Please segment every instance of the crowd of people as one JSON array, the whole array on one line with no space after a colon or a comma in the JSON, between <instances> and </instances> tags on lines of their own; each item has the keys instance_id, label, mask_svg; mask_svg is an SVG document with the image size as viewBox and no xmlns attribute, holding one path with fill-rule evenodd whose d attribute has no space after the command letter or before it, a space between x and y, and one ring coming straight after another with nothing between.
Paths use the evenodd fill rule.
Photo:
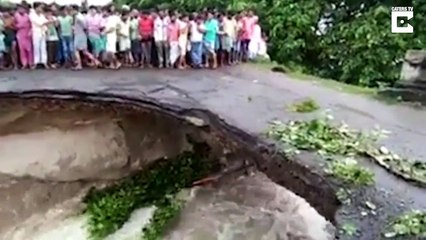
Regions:
<instances>
[{"instance_id":1,"label":"crowd of people","mask_svg":"<svg viewBox=\"0 0 426 240\"><path fill-rule=\"evenodd\" d=\"M25 4L19 5L14 8L5 9L0 12L0 69L34 69L39 66L48 69L63 67L79 70L84 67L118 69L123 66L130 67L149 68L153 67L164 68L216 68L222 65L231 65L266 55L266 40L258 23L258 17L251 11L243 11L236 13L221 12L214 10L206 10L190 13L181 13L177 11L161 10L146 10L132 9L126 6L119 9L113 6L100 7L92 6L85 9L79 6L64 6L48 5L41 3L35 3L31 6Z\"/></svg>"}]
</instances>

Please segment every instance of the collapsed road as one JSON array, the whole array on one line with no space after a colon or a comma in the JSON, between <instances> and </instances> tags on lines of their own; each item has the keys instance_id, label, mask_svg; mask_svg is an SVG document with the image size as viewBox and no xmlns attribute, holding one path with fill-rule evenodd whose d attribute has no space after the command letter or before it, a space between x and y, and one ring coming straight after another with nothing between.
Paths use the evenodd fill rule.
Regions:
<instances>
[{"instance_id":1,"label":"collapsed road","mask_svg":"<svg viewBox=\"0 0 426 240\"><path fill-rule=\"evenodd\" d=\"M86 146L92 141L98 141L97 147L112 151L110 156L115 156L118 161L102 165L102 158L92 163L97 168L73 168L61 158L60 168L47 171L49 163L57 163L54 157L41 168L34 167L44 163L28 160L26 170L20 165L10 166L12 160L28 159L33 153L24 154L24 148L17 155L10 150L32 141L20 140L7 143L10 159L1 159L3 186L13 192L5 182L18 179L55 182L74 182L61 190L75 194L87 186L75 185L75 181L113 181L124 177L148 164L139 159L153 161L164 156L172 156L188 148L186 136L208 144L221 166L219 172L241 165L245 171L236 175L245 175L254 168L265 174L269 179L302 197L321 215L334 224L343 224L346 219L355 219L359 226L359 234L352 239L379 239L390 218L410 208L425 209L425 203L421 201L426 196L424 191L402 182L394 185L382 181L397 181L381 170L375 188L366 190L358 205L343 206L336 200L337 183L313 166L307 167L309 160L292 161L276 154L275 146L256 136L266 128L268 121L275 117L288 118L282 108L286 101L301 97L290 89L282 88L277 82L281 76L241 66L234 69L225 69L213 72L139 71L134 70L69 72L63 71L5 72L0 78L1 117L0 121L2 141L14 134L52 130L52 139L33 147L39 149L48 143L51 148L55 148L55 138L61 138L57 131L76 125L81 126L95 125L89 128L91 133L78 141L78 131L70 141ZM161 154L146 154L138 152L138 145L133 146L148 133L155 138L165 134ZM359 207L366 198L372 200L378 208L376 215L358 216ZM119 143L113 146L100 143L106 137L113 139L121 138L130 154L121 148ZM301 87L321 96L322 89L301 83ZM33 212L27 211L19 221L30 218ZM336 232L343 239L352 237ZM67 156L69 161L76 161L76 157ZM116 126L111 124L111 120L121 123ZM46 135L33 135L36 140ZM115 135L116 128L120 128L120 135ZM157 146L153 141L146 146ZM372 120L367 113L364 118ZM55 204L66 199L57 199ZM403 139L411 137L404 134ZM98 136L99 131L103 132L102 136ZM150 127L156 124L158 129ZM247 101L248 96L254 100ZM165 155L164 150L170 151ZM163 118L168 119L161 123Z\"/></svg>"}]
</instances>

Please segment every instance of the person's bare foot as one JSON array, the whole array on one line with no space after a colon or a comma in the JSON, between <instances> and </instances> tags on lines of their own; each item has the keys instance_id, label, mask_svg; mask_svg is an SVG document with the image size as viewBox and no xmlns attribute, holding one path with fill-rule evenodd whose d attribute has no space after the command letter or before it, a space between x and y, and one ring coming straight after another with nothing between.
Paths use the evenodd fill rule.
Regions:
<instances>
[{"instance_id":1,"label":"person's bare foot","mask_svg":"<svg viewBox=\"0 0 426 240\"><path fill-rule=\"evenodd\" d=\"M82 70L82 66L80 65L76 65L76 66L71 68L71 69L76 71L81 70Z\"/></svg>"}]
</instances>

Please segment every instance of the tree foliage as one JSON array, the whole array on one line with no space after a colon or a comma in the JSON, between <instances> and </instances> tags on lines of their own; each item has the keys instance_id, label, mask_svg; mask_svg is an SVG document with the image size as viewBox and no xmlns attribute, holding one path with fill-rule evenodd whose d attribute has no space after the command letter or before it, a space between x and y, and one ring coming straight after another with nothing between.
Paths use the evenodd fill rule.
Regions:
<instances>
[{"instance_id":1,"label":"tree foliage","mask_svg":"<svg viewBox=\"0 0 426 240\"><path fill-rule=\"evenodd\" d=\"M221 10L239 10L251 8L259 15L264 29L268 34L271 47L269 51L271 59L297 70L327 78L331 78L347 83L366 86L392 85L398 78L402 60L406 50L426 47L426 0L415 0L411 1L399 0L363 0L245 0L122 0L131 5L145 8L160 7L188 11L200 10L204 8L215 8ZM414 34L391 34L391 6L414 6L414 18L411 22L415 30ZM320 20L325 28L320 35Z\"/></svg>"}]
</instances>

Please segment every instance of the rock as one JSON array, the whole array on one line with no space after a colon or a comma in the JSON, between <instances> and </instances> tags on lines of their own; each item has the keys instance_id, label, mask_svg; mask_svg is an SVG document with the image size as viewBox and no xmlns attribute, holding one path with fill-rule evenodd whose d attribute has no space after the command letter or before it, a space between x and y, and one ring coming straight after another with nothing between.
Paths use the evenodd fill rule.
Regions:
<instances>
[{"instance_id":1,"label":"rock","mask_svg":"<svg viewBox=\"0 0 426 240\"><path fill-rule=\"evenodd\" d=\"M236 239L257 240L261 239L276 240L302 239L311 240L325 240L334 239L334 229L330 228L330 224L304 200L286 189L274 183L259 171L250 176L245 176L235 179L230 178L224 181L216 188L198 188L181 213L178 220L169 230L163 240L170 240L184 239L188 240L211 239Z\"/></svg>"},{"instance_id":2,"label":"rock","mask_svg":"<svg viewBox=\"0 0 426 240\"><path fill-rule=\"evenodd\" d=\"M405 55L403 64L400 76L400 80L397 82L393 88L388 88L381 91L380 90L380 94L393 97L404 101L411 102L417 102L423 105L426 105L426 50L408 50Z\"/></svg>"},{"instance_id":3,"label":"rock","mask_svg":"<svg viewBox=\"0 0 426 240\"><path fill-rule=\"evenodd\" d=\"M421 82L425 82L426 84L426 50L408 50L405 55L401 73L401 81L406 82L406 81L413 82L419 81Z\"/></svg>"}]
</instances>

